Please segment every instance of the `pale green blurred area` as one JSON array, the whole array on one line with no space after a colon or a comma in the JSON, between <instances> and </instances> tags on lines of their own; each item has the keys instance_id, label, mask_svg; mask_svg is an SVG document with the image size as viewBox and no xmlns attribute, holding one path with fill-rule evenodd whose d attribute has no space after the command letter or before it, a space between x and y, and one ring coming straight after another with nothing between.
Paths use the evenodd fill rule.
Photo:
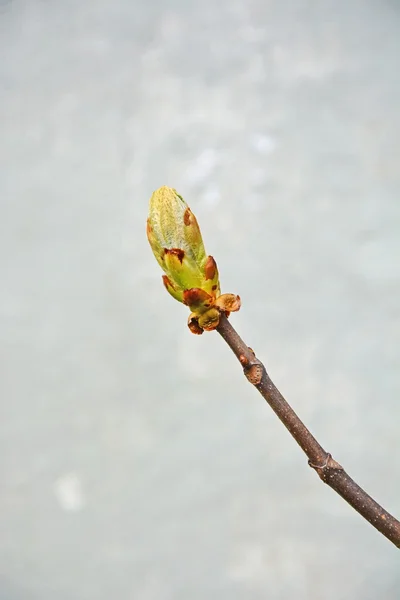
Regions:
<instances>
[{"instance_id":1,"label":"pale green blurred area","mask_svg":"<svg viewBox=\"0 0 400 600\"><path fill-rule=\"evenodd\" d=\"M311 1L204 1L4 0L0 3L0 329L1 333L0 444L0 600L202 600L206 598L222 600L398 600L400 583L399 552L318 479L281 424L244 378L233 356L216 333L194 336L186 329L187 310L168 296L145 236L148 200L153 190L164 184L177 187L199 219L207 251L217 257L223 292L240 293L244 308L231 321L264 361L275 382L325 447L384 507L400 516L400 353L400 233L400 4L397 0Z\"/></svg>"}]
</instances>

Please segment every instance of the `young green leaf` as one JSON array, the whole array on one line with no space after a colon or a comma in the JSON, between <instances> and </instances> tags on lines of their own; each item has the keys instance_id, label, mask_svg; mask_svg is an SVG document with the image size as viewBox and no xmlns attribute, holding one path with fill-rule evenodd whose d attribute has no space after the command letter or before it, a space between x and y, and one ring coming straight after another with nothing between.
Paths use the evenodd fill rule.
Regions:
<instances>
[{"instance_id":1,"label":"young green leaf","mask_svg":"<svg viewBox=\"0 0 400 600\"><path fill-rule=\"evenodd\" d=\"M181 196L172 188L163 185L151 195L147 225L147 236L155 257L165 274L163 278L164 285L172 297L188 306L192 312L189 321L189 327L193 333L202 333L203 329L210 330L218 326L220 312L228 313L240 309L240 297L230 294L221 295L217 265L213 257L206 254L200 230L195 216Z\"/></svg>"}]
</instances>

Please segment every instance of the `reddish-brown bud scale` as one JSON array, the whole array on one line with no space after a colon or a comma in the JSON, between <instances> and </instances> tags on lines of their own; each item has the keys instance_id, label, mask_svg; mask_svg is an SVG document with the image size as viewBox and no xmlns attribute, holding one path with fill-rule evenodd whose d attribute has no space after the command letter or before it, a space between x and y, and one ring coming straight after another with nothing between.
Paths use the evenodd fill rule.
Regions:
<instances>
[{"instance_id":1,"label":"reddish-brown bud scale","mask_svg":"<svg viewBox=\"0 0 400 600\"><path fill-rule=\"evenodd\" d=\"M216 273L216 263L213 257L212 256L208 256L205 266L205 274L206 280L209 280L214 278Z\"/></svg>"},{"instance_id":2,"label":"reddish-brown bud scale","mask_svg":"<svg viewBox=\"0 0 400 600\"><path fill-rule=\"evenodd\" d=\"M183 303L191 307L198 307L205 304L207 302L211 302L212 298L209 294L200 288L192 288L183 292Z\"/></svg>"},{"instance_id":3,"label":"reddish-brown bud scale","mask_svg":"<svg viewBox=\"0 0 400 600\"><path fill-rule=\"evenodd\" d=\"M190 330L193 334L200 335L202 334L204 330L199 326L197 318L190 316L188 320L188 326Z\"/></svg>"},{"instance_id":4,"label":"reddish-brown bud scale","mask_svg":"<svg viewBox=\"0 0 400 600\"><path fill-rule=\"evenodd\" d=\"M173 248L171 249L165 248L164 251L165 256L167 254L176 256L180 262L182 264L185 254L184 250L177 248Z\"/></svg>"},{"instance_id":5,"label":"reddish-brown bud scale","mask_svg":"<svg viewBox=\"0 0 400 600\"><path fill-rule=\"evenodd\" d=\"M164 286L167 290L170 288L172 288L173 290L174 287L170 279L165 275L163 275L162 278Z\"/></svg>"}]
</instances>

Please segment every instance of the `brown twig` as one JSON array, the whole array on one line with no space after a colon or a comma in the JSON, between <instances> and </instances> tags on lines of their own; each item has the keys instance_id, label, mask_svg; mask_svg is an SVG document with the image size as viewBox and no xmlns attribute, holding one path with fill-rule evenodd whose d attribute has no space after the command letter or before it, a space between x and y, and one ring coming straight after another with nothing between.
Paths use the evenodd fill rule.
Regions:
<instances>
[{"instance_id":1,"label":"brown twig","mask_svg":"<svg viewBox=\"0 0 400 600\"><path fill-rule=\"evenodd\" d=\"M360 487L356 484L339 463L334 460L331 455L325 451L289 405L270 379L262 362L258 360L253 352L242 340L226 317L222 313L217 330L222 337L230 347L240 362L247 378L258 390L297 442L309 459L308 463L318 474L322 481L331 487L374 527L400 549L400 522L385 510Z\"/></svg>"}]
</instances>

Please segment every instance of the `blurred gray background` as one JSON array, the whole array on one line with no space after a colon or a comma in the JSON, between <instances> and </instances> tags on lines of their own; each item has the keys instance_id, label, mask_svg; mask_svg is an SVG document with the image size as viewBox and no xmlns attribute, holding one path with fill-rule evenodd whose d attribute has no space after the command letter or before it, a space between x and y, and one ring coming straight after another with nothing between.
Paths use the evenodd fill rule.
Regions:
<instances>
[{"instance_id":1,"label":"blurred gray background","mask_svg":"<svg viewBox=\"0 0 400 600\"><path fill-rule=\"evenodd\" d=\"M399 367L400 135L400 5L398 1L181 0L140 2L136 0L1 0L0 5L0 280L1 379L0 462L0 600L176 600L199 599L398 600L400 581L399 552L319 480L271 410L245 380L232 354L216 333L195 337L186 329L187 309L172 300L161 286L161 273L144 238L148 199L159 185L174 185L187 200L200 221L207 250L218 259L223 291L240 293L244 308L231 321L266 364L273 379L321 442L387 510L400 514Z\"/></svg>"}]
</instances>

